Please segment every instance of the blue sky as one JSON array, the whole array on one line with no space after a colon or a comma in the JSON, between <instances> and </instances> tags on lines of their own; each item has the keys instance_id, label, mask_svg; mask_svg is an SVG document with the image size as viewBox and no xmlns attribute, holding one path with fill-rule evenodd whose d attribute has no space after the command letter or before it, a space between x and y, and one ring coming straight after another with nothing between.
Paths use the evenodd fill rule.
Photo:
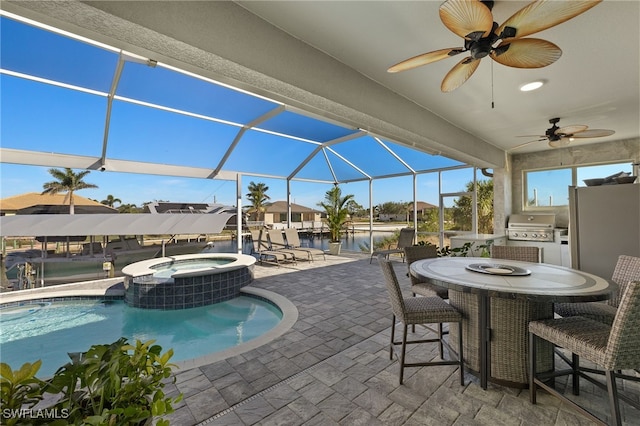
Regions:
<instances>
[{"instance_id":1,"label":"blue sky","mask_svg":"<svg viewBox=\"0 0 640 426\"><path fill-rule=\"evenodd\" d=\"M99 157L102 151L108 105L106 95L111 88L119 56L118 50L102 48L10 19L1 17L0 63L4 71L0 76L0 144L5 148ZM160 64L154 68L135 62L126 62L117 89L108 130L107 158L210 169L216 168L243 125L277 108L278 104L268 99L252 96L188 75ZM318 143L330 141L356 133L356 129L302 115L293 110L288 110L259 124L263 131L248 130L223 166L228 170L287 176L314 151ZM236 183L229 181L96 171L86 176L85 181L99 187L80 191L78 195L101 201L111 194L125 203L138 205L155 200L236 204ZM407 172L406 168L369 135L333 145L326 156L339 179L348 180L363 176L341 158L345 158L372 176ZM0 168L0 198L30 192L41 192L43 183L52 180L47 167L2 164ZM390 201L409 201L413 199L412 177L408 176L374 180L374 205ZM456 161L416 151L385 140L385 144L399 155L416 171L461 165ZM292 200L296 203L315 208L331 185L292 181L291 188ZM331 175L324 155L319 153L296 175L301 178L330 181ZM418 177L418 200L438 204L438 173L428 173ZM279 179L268 179L243 175L243 202L250 181L265 182L269 188L268 194L273 201L286 199L286 181ZM447 172L443 190L448 192L462 191L472 179L472 169ZM368 181L341 185L345 194L354 194L357 202L364 206L370 205ZM70 85L76 89L26 78L23 74ZM283 139L284 133L295 137Z\"/></svg>"}]
</instances>

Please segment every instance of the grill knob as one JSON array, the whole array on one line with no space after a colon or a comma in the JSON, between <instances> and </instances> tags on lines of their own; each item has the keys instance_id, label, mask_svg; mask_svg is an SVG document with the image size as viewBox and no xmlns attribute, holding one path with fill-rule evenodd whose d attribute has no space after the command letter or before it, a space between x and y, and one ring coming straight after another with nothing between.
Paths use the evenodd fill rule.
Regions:
<instances>
[{"instance_id":1,"label":"grill knob","mask_svg":"<svg viewBox=\"0 0 640 426\"><path fill-rule=\"evenodd\" d=\"M534 233L533 235L532 233L532 237L534 238L537 238L538 236L538 235Z\"/></svg>"},{"instance_id":2,"label":"grill knob","mask_svg":"<svg viewBox=\"0 0 640 426\"><path fill-rule=\"evenodd\" d=\"M525 238L528 236L526 235L528 234L524 233L523 232L522 237L526 237Z\"/></svg>"}]
</instances>

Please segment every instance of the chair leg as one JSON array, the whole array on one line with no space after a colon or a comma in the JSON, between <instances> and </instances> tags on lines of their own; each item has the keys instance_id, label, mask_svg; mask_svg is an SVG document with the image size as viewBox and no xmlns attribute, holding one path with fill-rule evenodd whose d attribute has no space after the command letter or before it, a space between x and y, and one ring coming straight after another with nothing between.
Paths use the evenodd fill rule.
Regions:
<instances>
[{"instance_id":1,"label":"chair leg","mask_svg":"<svg viewBox=\"0 0 640 426\"><path fill-rule=\"evenodd\" d=\"M464 364L463 347L462 326L462 322L459 322L458 325L459 329L458 338L458 345L459 349L458 354L458 359L460 363L459 367L460 371L460 380L461 386L465 386L464 379Z\"/></svg>"},{"instance_id":2,"label":"chair leg","mask_svg":"<svg viewBox=\"0 0 640 426\"><path fill-rule=\"evenodd\" d=\"M403 332L402 345L400 363L400 369L399 384L402 385L403 383L403 376L405 364L406 350L407 334L408 328L407 324L403 322Z\"/></svg>"},{"instance_id":3,"label":"chair leg","mask_svg":"<svg viewBox=\"0 0 640 426\"><path fill-rule=\"evenodd\" d=\"M442 340L443 332L443 325L442 323L438 323L438 338L440 358L443 359L444 359L443 350L443 344Z\"/></svg>"},{"instance_id":4,"label":"chair leg","mask_svg":"<svg viewBox=\"0 0 640 426\"><path fill-rule=\"evenodd\" d=\"M610 409L612 418L611 420L611 424L619 426L621 425L621 417L618 399L618 396L616 382L616 377L613 370L607 370L605 373L608 391L609 400L610 404Z\"/></svg>"},{"instance_id":5,"label":"chair leg","mask_svg":"<svg viewBox=\"0 0 640 426\"><path fill-rule=\"evenodd\" d=\"M535 381L536 375L536 353L537 349L536 340L536 336L530 332L529 335L529 387L530 401L532 404L536 404L537 394L537 390Z\"/></svg>"},{"instance_id":6,"label":"chair leg","mask_svg":"<svg viewBox=\"0 0 640 426\"><path fill-rule=\"evenodd\" d=\"M394 338L395 340L395 328L396 318L394 314L392 317L391 335L390 344L390 360L393 360L394 347L395 343Z\"/></svg>"},{"instance_id":7,"label":"chair leg","mask_svg":"<svg viewBox=\"0 0 640 426\"><path fill-rule=\"evenodd\" d=\"M580 389L579 391L580 386L579 385L580 381L579 366L579 356L575 354L572 354L572 372L573 390L573 394L575 395L579 395Z\"/></svg>"},{"instance_id":8,"label":"chair leg","mask_svg":"<svg viewBox=\"0 0 640 426\"><path fill-rule=\"evenodd\" d=\"M415 324L412 324L412 333L415 333ZM413 297L416 297L416 293L412 293Z\"/></svg>"}]
</instances>

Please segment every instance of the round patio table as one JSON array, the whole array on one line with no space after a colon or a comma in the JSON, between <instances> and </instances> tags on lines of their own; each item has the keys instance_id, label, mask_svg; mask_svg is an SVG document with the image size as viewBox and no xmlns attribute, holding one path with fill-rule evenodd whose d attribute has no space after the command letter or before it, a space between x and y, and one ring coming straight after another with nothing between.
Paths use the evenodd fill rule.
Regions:
<instances>
[{"instance_id":1,"label":"round patio table","mask_svg":"<svg viewBox=\"0 0 640 426\"><path fill-rule=\"evenodd\" d=\"M463 313L462 329L464 345L465 361L471 372L479 375L482 388L487 389L487 381L513 387L526 387L528 383L528 322L535 320L553 318L553 302L592 302L609 299L617 288L616 284L606 279L581 271L555 265L498 259L469 257L442 257L416 261L410 265L410 273L422 281L448 288L450 304ZM553 347L549 344L541 344L537 355L539 372L553 370ZM450 330L452 343L456 341L457 326Z\"/></svg>"}]
</instances>

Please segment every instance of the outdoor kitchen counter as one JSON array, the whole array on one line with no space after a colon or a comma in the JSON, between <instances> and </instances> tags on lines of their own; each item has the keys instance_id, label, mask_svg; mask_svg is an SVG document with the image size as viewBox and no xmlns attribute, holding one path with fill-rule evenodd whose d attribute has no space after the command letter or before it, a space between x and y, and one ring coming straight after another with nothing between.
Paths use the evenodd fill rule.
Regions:
<instances>
[{"instance_id":1,"label":"outdoor kitchen counter","mask_svg":"<svg viewBox=\"0 0 640 426\"><path fill-rule=\"evenodd\" d=\"M526 387L528 382L527 360L528 352L527 331L528 323L533 320L553 318L553 302L586 302L607 300L617 287L615 283L601 277L564 267L554 265L487 258L461 257L443 257L417 261L411 264L410 269L412 275L423 281L448 288L450 303L464 314L462 324L465 352L465 362L473 373L480 375L481 385L486 390L487 381L515 387ZM529 275L492 274L472 271L466 267L475 264L493 264L506 265L530 271ZM553 368L553 348L549 345L540 345L538 356L540 372ZM456 341L457 327L451 327L451 343Z\"/></svg>"}]
</instances>

